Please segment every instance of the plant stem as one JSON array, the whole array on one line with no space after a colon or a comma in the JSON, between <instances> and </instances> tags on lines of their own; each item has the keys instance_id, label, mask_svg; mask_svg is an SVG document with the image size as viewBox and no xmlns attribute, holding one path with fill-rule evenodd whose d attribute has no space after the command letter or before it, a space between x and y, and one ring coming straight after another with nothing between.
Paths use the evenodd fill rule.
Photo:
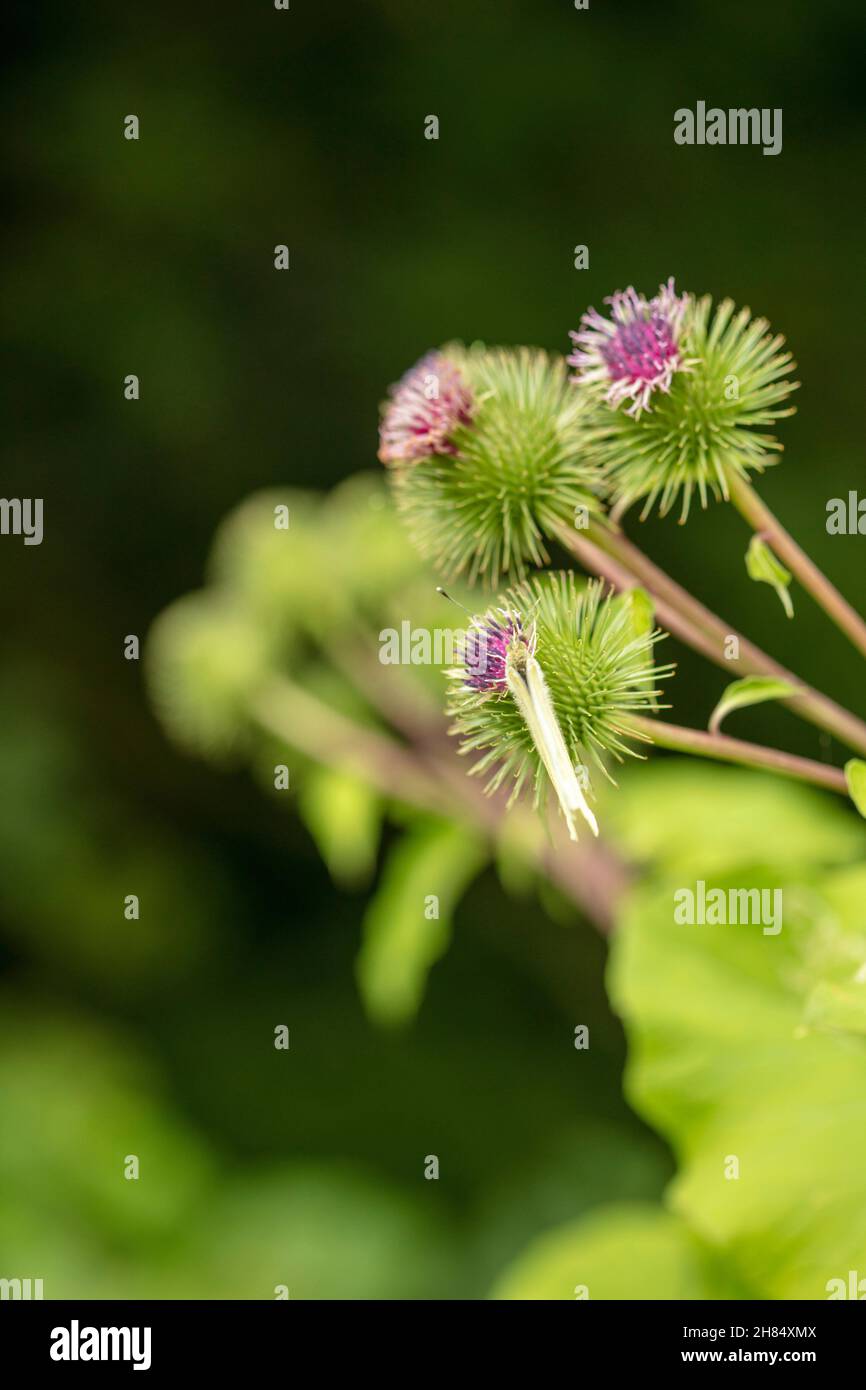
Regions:
<instances>
[{"instance_id":1,"label":"plant stem","mask_svg":"<svg viewBox=\"0 0 866 1390\"><path fill-rule=\"evenodd\" d=\"M634 730L661 747L721 761L734 763L753 769L763 769L797 780L807 782L848 797L848 788L844 773L840 770L809 759L720 734L713 734L634 715L629 721Z\"/></svg>"},{"instance_id":2,"label":"plant stem","mask_svg":"<svg viewBox=\"0 0 866 1390\"><path fill-rule=\"evenodd\" d=\"M370 783L385 797L398 799L418 810L468 822L494 842L499 838L507 814L504 795L487 797L480 786L448 759L417 756L414 749L398 743L386 733L356 723L288 679L275 677L252 701L251 716L267 732L320 764L342 770L348 769ZM552 839L539 838L531 853L540 868L602 933L612 930L618 905L631 877L627 868L609 846L588 840L575 847L559 833Z\"/></svg>"},{"instance_id":3,"label":"plant stem","mask_svg":"<svg viewBox=\"0 0 866 1390\"><path fill-rule=\"evenodd\" d=\"M410 752L387 735L373 728L361 726L287 679L275 677L252 701L251 713L258 724L268 732L318 761L346 770L370 782L385 795L443 815L453 814L454 806L427 771L421 768Z\"/></svg>"},{"instance_id":4,"label":"plant stem","mask_svg":"<svg viewBox=\"0 0 866 1390\"><path fill-rule=\"evenodd\" d=\"M838 628L845 634L862 655L866 656L866 622L820 570L782 525L745 478L734 476L729 481L731 501L755 532L764 537L778 557L791 571Z\"/></svg>"},{"instance_id":5,"label":"plant stem","mask_svg":"<svg viewBox=\"0 0 866 1390\"><path fill-rule=\"evenodd\" d=\"M693 597L615 527L593 521L585 533L558 527L557 538L580 562L584 568L622 589L642 585L653 596L660 625L721 668L742 675L768 675L795 685L798 693L781 701L800 717L831 733L849 747L866 755L866 723L809 685L773 659ZM728 656L732 638L736 639L739 655Z\"/></svg>"}]
</instances>

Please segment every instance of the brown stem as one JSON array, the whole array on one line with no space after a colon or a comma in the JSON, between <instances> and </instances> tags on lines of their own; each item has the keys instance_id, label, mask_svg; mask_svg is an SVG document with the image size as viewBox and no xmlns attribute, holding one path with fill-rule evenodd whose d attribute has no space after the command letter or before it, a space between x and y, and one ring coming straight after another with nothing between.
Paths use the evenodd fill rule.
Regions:
<instances>
[{"instance_id":1,"label":"brown stem","mask_svg":"<svg viewBox=\"0 0 866 1390\"><path fill-rule=\"evenodd\" d=\"M660 625L724 670L742 675L768 675L795 685L798 692L782 701L796 714L831 733L849 747L866 754L866 724L849 711L801 680L694 598L617 529L605 524L592 522L586 533L560 527L556 536L587 570L604 578L620 590L641 585L653 596ZM727 657L731 638L736 639L738 656Z\"/></svg>"},{"instance_id":2,"label":"brown stem","mask_svg":"<svg viewBox=\"0 0 866 1390\"><path fill-rule=\"evenodd\" d=\"M375 642L371 634L364 633L363 640L333 641L326 647L326 655L341 673L399 733L413 743L437 743L441 749L447 739L440 706L419 679L414 679L406 668L396 664L382 665L374 654Z\"/></svg>"},{"instance_id":3,"label":"brown stem","mask_svg":"<svg viewBox=\"0 0 866 1390\"><path fill-rule=\"evenodd\" d=\"M862 655L866 656L866 622L835 587L782 525L745 478L735 476L730 479L730 499L754 531L765 538L783 564L787 566L839 629L845 634Z\"/></svg>"},{"instance_id":4,"label":"brown stem","mask_svg":"<svg viewBox=\"0 0 866 1390\"><path fill-rule=\"evenodd\" d=\"M779 775L805 782L848 796L848 788L844 773L840 770L809 759L720 734L712 734L648 718L635 716L630 719L631 726L641 735L661 747L726 762L734 763L753 769L769 770Z\"/></svg>"}]
</instances>

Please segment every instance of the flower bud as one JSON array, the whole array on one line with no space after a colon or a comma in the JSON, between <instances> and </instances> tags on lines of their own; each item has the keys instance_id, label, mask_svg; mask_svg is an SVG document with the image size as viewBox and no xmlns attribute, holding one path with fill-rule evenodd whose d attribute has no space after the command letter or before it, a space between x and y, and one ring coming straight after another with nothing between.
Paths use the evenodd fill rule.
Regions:
<instances>
[{"instance_id":1,"label":"flower bud","mask_svg":"<svg viewBox=\"0 0 866 1390\"><path fill-rule=\"evenodd\" d=\"M398 506L420 551L446 576L464 575L471 584L480 578L493 585L505 571L522 577L528 568L547 562L544 540L559 526L599 510L599 470L585 455L586 400L570 388L565 362L536 349L491 349L451 345L422 359L393 391L382 420L380 457L387 462Z\"/></svg>"}]
</instances>

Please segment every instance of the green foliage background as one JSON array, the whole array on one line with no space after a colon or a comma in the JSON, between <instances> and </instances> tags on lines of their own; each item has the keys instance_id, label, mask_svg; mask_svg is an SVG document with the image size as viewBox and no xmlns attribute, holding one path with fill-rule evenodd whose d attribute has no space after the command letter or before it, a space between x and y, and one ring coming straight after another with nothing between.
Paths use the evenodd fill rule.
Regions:
<instances>
[{"instance_id":1,"label":"green foliage background","mask_svg":"<svg viewBox=\"0 0 866 1390\"><path fill-rule=\"evenodd\" d=\"M763 484L769 501L855 603L863 598L861 540L825 535L825 502L857 485L863 431L857 378L866 288L861 275L864 21L855 4L595 5L579 14L565 1L328 4L127 8L103 0L75 10L54 1L16 12L17 41L3 87L15 212L4 233L7 431L3 494L45 497L45 543L0 542L5 657L1 699L0 1276L44 1277L48 1296L266 1297L283 1282L295 1297L571 1296L580 1282L596 1297L823 1297L825 1281L864 1264L862 999L850 983L862 951L862 824L826 798L721 771L635 768L604 812L614 842L642 872L612 950L549 889L515 898L447 825L384 826L364 790L308 772L295 815L262 789L253 758L218 767L177 750L154 719L138 668L122 660L122 644L180 594L229 580L258 617L237 630L231 670L255 660L287 604L313 624L352 621L345 587L390 570L375 526L350 549L336 507L329 553L344 565L244 570L222 518L257 489L325 489L373 465L377 401L388 383L429 346L456 337L564 348L583 307L628 282L648 290L672 272L683 286L748 303L787 335L800 365L799 415L784 424L786 460ZM744 573L745 531L717 507L683 527L653 520L641 533L662 562L804 677L862 709L862 679L854 659L803 597L791 624ZM673 886L710 880L783 886L797 918L777 941L745 929L675 929L667 909ZM674 147L672 111L696 102L784 108L784 153ZM426 857L469 883L455 907L449 944L400 934L399 895ZM735 715L741 733L827 759L840 752L769 703ZM677 649L676 710L685 721L704 723L722 688L718 673ZM142 377L142 401L125 403L120 383L131 370ZM292 272L274 276L272 245L291 245ZM727 1153L741 1154L743 1180L719 1181ZM143 121L137 146L120 138L128 111ZM125 893L141 895L142 921L122 920ZM142 1180L121 1180L128 1152L142 1155ZM423 1181L424 1155L440 1155L440 1182ZM291 1027L291 1051L273 1051L273 1027ZM590 245L590 271L573 270L574 244ZM422 140L427 112L441 117L440 141ZM590 1052L572 1048L576 1024L590 1026ZM408 1014L424 993L412 1027L380 1026Z\"/></svg>"}]
</instances>

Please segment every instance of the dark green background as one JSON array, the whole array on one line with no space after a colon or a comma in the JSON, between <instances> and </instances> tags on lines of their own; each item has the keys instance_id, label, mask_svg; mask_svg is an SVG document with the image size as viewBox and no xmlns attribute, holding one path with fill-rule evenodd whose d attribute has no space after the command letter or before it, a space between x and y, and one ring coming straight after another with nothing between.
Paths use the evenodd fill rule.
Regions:
<instances>
[{"instance_id":1,"label":"dark green background","mask_svg":"<svg viewBox=\"0 0 866 1390\"><path fill-rule=\"evenodd\" d=\"M0 759L5 787L0 856L6 1001L101 1020L153 1061L174 1107L227 1164L346 1160L456 1225L461 1258L443 1282L448 1291L478 1293L528 1235L602 1197L660 1190L668 1164L619 1099L622 1038L603 997L603 948L586 925L563 926L505 899L489 874L462 905L453 952L435 972L417 1027L395 1038L373 1032L357 1002L351 971L363 902L334 890L301 824L265 800L243 774L219 775L173 751L150 714L137 666L121 659L124 635L145 632L164 604L200 583L209 540L222 515L253 489L278 483L323 488L375 461L377 405L385 386L428 347L453 337L565 349L584 308L630 282L649 293L671 273L682 288L747 302L785 334L799 362L798 416L780 424L787 459L761 483L768 501L855 603L863 594L863 539L825 535L826 500L861 485L865 298L862 239L866 39L856 3L601 3L577 13L567 0L308 3L119 4L15 6L16 41L3 88L12 206L3 253L7 418L3 495L45 497L45 541L39 548L0 538L0 596L5 628ZM643 527L644 542L664 564L782 660L856 709L864 702L856 663L803 594L788 624L769 588L751 586L742 565L748 536L735 515L717 506L680 529L672 519ZM697 103L783 108L784 149L675 147L672 112ZM106 925L127 887L126 855L161 913L158 949L124 965L126 924ZM676 713L684 722L705 723L722 675L677 649ZM838 750L771 706L742 716L742 733L831 759ZM282 1017L292 1026L292 1071L260 1063L262 1039ZM575 1021L592 1023L595 1066L579 1073L570 1041ZM419 1182L424 1153L443 1160L439 1186ZM274 244L290 245L291 272L273 271ZM123 400L123 377L140 375L141 401ZM141 118L139 143L122 139L124 115ZM590 270L573 269L575 244L589 245ZM438 143L422 136L428 113L441 121Z\"/></svg>"}]
</instances>

